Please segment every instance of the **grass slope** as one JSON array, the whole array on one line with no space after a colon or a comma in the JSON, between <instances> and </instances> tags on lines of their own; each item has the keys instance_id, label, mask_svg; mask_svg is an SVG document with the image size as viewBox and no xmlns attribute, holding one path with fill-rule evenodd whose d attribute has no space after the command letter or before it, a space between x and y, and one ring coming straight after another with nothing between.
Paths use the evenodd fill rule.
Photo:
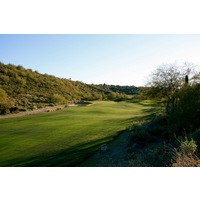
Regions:
<instances>
[{"instance_id":1,"label":"grass slope","mask_svg":"<svg viewBox=\"0 0 200 200\"><path fill-rule=\"evenodd\" d=\"M147 117L152 113L148 110L153 108L147 104L122 102L100 101L89 107L79 107L67 108L63 110L50 113L44 113L36 115L16 118L14 119L0 119L0 166L76 166L92 155L103 145L112 140L122 131L139 119Z\"/></svg>"}]
</instances>

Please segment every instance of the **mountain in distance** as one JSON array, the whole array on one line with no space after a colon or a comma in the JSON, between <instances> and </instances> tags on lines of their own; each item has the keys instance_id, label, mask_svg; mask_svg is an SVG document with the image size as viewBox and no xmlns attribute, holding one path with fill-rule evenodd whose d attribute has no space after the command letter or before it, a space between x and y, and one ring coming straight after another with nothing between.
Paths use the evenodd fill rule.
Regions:
<instances>
[{"instance_id":1,"label":"mountain in distance","mask_svg":"<svg viewBox=\"0 0 200 200\"><path fill-rule=\"evenodd\" d=\"M116 93L120 93L128 95L134 95L138 94L139 90L139 88L135 86L125 86L115 85L99 84L101 85L97 85L97 86L106 91L111 91Z\"/></svg>"}]
</instances>

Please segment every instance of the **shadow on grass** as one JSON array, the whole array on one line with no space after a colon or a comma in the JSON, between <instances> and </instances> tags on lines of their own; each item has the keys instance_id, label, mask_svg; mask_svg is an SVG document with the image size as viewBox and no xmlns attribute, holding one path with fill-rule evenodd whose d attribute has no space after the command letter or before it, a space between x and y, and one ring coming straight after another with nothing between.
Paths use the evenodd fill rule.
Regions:
<instances>
[{"instance_id":1,"label":"shadow on grass","mask_svg":"<svg viewBox=\"0 0 200 200\"><path fill-rule=\"evenodd\" d=\"M156 114L154 113L150 113L152 114L148 114L143 116L139 116L131 118L121 121L122 125L123 123L126 124L131 124L132 122L132 125L137 124L141 122L141 123L145 121L145 122L148 121L149 121L155 118L156 116Z\"/></svg>"},{"instance_id":2,"label":"shadow on grass","mask_svg":"<svg viewBox=\"0 0 200 200\"><path fill-rule=\"evenodd\" d=\"M43 155L39 155L34 157L22 158L9 160L6 164L1 164L0 162L0 166L4 166L7 167L12 166L33 167L73 167L77 166L84 161L94 154L94 153L100 149L100 147L113 140L115 138L112 136L108 136L101 139L74 146L70 148L61 150L56 152Z\"/></svg>"},{"instance_id":3,"label":"shadow on grass","mask_svg":"<svg viewBox=\"0 0 200 200\"><path fill-rule=\"evenodd\" d=\"M144 100L138 99L126 99L126 102L131 103L139 103L143 101Z\"/></svg>"},{"instance_id":4,"label":"shadow on grass","mask_svg":"<svg viewBox=\"0 0 200 200\"><path fill-rule=\"evenodd\" d=\"M156 113L160 111L161 109L157 107L153 108L143 109L143 112L148 113Z\"/></svg>"},{"instance_id":5,"label":"shadow on grass","mask_svg":"<svg viewBox=\"0 0 200 200\"><path fill-rule=\"evenodd\" d=\"M151 106L150 107L154 106L152 107L162 107L163 103L160 101L145 101L147 102L143 101L139 101L138 104L143 106L147 107Z\"/></svg>"}]
</instances>

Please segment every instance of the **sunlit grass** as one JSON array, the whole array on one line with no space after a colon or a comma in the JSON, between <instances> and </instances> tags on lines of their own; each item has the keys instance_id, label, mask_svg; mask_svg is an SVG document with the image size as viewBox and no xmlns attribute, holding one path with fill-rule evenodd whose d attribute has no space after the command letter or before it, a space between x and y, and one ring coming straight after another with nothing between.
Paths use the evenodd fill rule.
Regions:
<instances>
[{"instance_id":1,"label":"sunlit grass","mask_svg":"<svg viewBox=\"0 0 200 200\"><path fill-rule=\"evenodd\" d=\"M86 107L80 107L66 108L60 111L49 113L44 113L30 116L8 119L0 119L0 166L75 166L90 156L103 145L109 142L123 130L144 117L149 115L148 109L153 108L150 106L148 107L138 103L116 102L106 101L99 102L94 102L94 105Z\"/></svg>"}]
</instances>

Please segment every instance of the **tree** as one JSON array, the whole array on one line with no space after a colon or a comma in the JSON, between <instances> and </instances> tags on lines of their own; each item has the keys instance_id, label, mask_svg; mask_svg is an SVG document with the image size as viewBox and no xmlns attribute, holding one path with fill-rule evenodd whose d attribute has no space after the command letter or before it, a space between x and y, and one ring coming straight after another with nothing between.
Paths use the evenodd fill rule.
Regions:
<instances>
[{"instance_id":1,"label":"tree","mask_svg":"<svg viewBox=\"0 0 200 200\"><path fill-rule=\"evenodd\" d=\"M173 132L176 132L177 136L179 134L185 135L184 134L193 132L195 129L199 128L200 122L200 84L197 84L192 86L186 87L184 87L179 91L178 96L178 101L176 107L173 112L170 112L168 116L169 116L169 122L171 125Z\"/></svg>"},{"instance_id":2,"label":"tree","mask_svg":"<svg viewBox=\"0 0 200 200\"><path fill-rule=\"evenodd\" d=\"M9 98L8 100L7 95L5 91L1 88L0 89L0 114L5 114L10 113L10 108L14 106L14 102L12 102Z\"/></svg>"},{"instance_id":3,"label":"tree","mask_svg":"<svg viewBox=\"0 0 200 200\"><path fill-rule=\"evenodd\" d=\"M6 100L7 96L6 92L1 88L0 89L0 103Z\"/></svg>"},{"instance_id":4,"label":"tree","mask_svg":"<svg viewBox=\"0 0 200 200\"><path fill-rule=\"evenodd\" d=\"M190 63L185 63L179 66L175 63L171 63L173 64L163 64L157 67L157 69L153 72L147 85L148 86L150 86L149 95L154 96L152 97L164 98L166 103L166 111L168 112L171 110L173 110L177 103L178 98L178 94L177 96L179 90L186 85L192 84L195 82L196 78L196 73L194 69L195 68L194 64Z\"/></svg>"},{"instance_id":5,"label":"tree","mask_svg":"<svg viewBox=\"0 0 200 200\"><path fill-rule=\"evenodd\" d=\"M61 104L66 103L66 99L62 96L58 94L53 94L50 98L51 103L57 104Z\"/></svg>"}]
</instances>

